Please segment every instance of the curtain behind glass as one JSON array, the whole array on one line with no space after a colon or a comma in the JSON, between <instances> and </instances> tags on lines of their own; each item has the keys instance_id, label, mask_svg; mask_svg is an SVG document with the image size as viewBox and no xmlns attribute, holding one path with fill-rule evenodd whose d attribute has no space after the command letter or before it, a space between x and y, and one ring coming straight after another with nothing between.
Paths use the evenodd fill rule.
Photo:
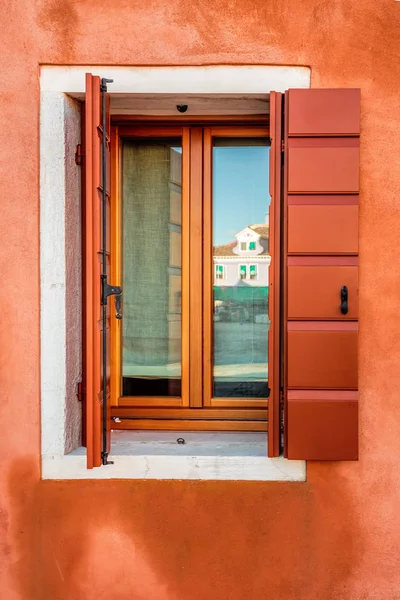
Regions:
<instances>
[{"instance_id":1,"label":"curtain behind glass","mask_svg":"<svg viewBox=\"0 0 400 600\"><path fill-rule=\"evenodd\" d=\"M123 342L122 353L123 377L140 378L143 384L135 386L139 395L176 395L176 386L172 391L171 382L162 388L156 389L150 380L180 379L181 369L181 157L180 142L175 140L145 141L128 140L123 145L122 212L123 303ZM136 393L130 389L129 395Z\"/></svg>"}]
</instances>

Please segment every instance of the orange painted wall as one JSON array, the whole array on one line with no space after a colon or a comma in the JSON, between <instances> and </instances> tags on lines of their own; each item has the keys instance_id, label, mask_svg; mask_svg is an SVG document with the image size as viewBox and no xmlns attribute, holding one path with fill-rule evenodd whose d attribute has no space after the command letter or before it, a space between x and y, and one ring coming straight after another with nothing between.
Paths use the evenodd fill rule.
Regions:
<instances>
[{"instance_id":1,"label":"orange painted wall","mask_svg":"<svg viewBox=\"0 0 400 600\"><path fill-rule=\"evenodd\" d=\"M1 4L1 81L0 106L2 142L0 147L1 191L1 387L0 412L1 472L0 597L5 600L102 600L240 600L244 599L371 600L400 599L400 263L399 259L400 235L400 3L393 0L213 0L74 0L3 0ZM39 477L39 202L38 187L39 63L142 65L255 64L310 65L313 87L362 87L360 326L360 459L359 463L308 464L308 483L120 482L40 482Z\"/></svg>"}]
</instances>

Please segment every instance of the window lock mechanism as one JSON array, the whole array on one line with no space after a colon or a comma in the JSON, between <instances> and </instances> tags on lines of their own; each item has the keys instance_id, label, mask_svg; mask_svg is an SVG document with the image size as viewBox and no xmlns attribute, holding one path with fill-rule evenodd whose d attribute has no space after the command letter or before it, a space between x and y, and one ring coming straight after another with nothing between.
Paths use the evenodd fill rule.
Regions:
<instances>
[{"instance_id":1,"label":"window lock mechanism","mask_svg":"<svg viewBox=\"0 0 400 600\"><path fill-rule=\"evenodd\" d=\"M122 319L122 288L119 286L113 286L108 284L106 275L101 275L102 287L102 296L101 303L103 306L107 304L108 296L114 296L114 301L116 314L116 318L119 320Z\"/></svg>"}]
</instances>

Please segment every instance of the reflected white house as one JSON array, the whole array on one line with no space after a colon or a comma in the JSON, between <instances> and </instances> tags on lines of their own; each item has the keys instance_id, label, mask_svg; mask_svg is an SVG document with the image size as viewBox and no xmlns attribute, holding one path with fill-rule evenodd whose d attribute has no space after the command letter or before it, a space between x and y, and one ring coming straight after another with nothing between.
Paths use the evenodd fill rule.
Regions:
<instances>
[{"instance_id":1,"label":"reflected white house","mask_svg":"<svg viewBox=\"0 0 400 600\"><path fill-rule=\"evenodd\" d=\"M213 247L213 254L214 286L229 287L239 285L244 285L262 287L268 287L268 271L271 260L269 252L269 226L265 224L256 224L247 226L235 235L235 240L230 243Z\"/></svg>"},{"instance_id":2,"label":"reflected white house","mask_svg":"<svg viewBox=\"0 0 400 600\"><path fill-rule=\"evenodd\" d=\"M251 396L268 397L267 379L268 375L268 277L271 258L269 251L269 224L255 224L247 226L236 234L234 242L213 247L214 289L214 394L240 396L245 393Z\"/></svg>"}]
</instances>

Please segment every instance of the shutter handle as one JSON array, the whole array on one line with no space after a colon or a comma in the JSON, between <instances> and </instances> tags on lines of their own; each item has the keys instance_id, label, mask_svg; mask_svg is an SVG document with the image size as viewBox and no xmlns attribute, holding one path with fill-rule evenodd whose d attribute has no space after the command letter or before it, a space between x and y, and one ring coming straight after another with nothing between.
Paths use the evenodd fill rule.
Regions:
<instances>
[{"instance_id":1,"label":"shutter handle","mask_svg":"<svg viewBox=\"0 0 400 600\"><path fill-rule=\"evenodd\" d=\"M347 286L342 286L341 291L341 304L340 309L342 314L345 315L348 313L348 290Z\"/></svg>"},{"instance_id":2,"label":"shutter handle","mask_svg":"<svg viewBox=\"0 0 400 600\"><path fill-rule=\"evenodd\" d=\"M114 302L116 315L116 319L121 320L122 318L122 290L119 294L115 294L114 297Z\"/></svg>"}]
</instances>

